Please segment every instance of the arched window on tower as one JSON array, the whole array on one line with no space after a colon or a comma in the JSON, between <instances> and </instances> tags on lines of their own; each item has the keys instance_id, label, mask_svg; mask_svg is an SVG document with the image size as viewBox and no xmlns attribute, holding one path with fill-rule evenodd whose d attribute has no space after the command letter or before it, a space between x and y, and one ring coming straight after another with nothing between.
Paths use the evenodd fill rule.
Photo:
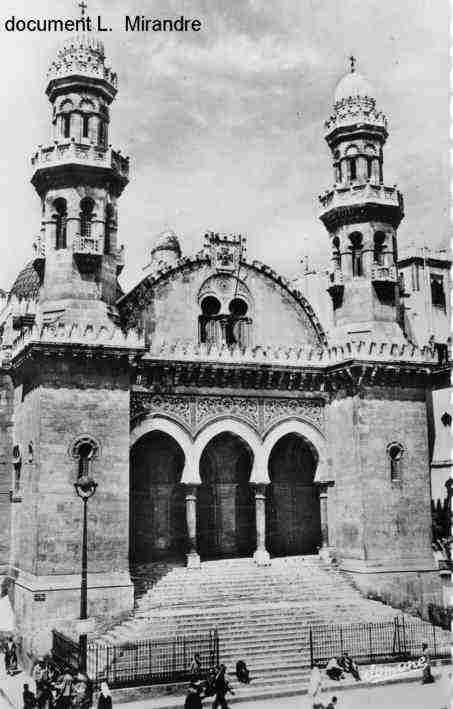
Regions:
<instances>
[{"instance_id":1,"label":"arched window on tower","mask_svg":"<svg viewBox=\"0 0 453 709\"><path fill-rule=\"evenodd\" d=\"M341 270L341 257L340 244L340 240L338 236L334 237L332 242L333 248L333 258L334 270Z\"/></svg>"},{"instance_id":2,"label":"arched window on tower","mask_svg":"<svg viewBox=\"0 0 453 709\"><path fill-rule=\"evenodd\" d=\"M82 117L82 137L84 138L88 138L89 136L89 126L90 116L86 114L85 113Z\"/></svg>"},{"instance_id":3,"label":"arched window on tower","mask_svg":"<svg viewBox=\"0 0 453 709\"><path fill-rule=\"evenodd\" d=\"M362 259L363 239L361 232L354 232L349 235L351 256L352 266L352 277L359 277L363 275Z\"/></svg>"},{"instance_id":4,"label":"arched window on tower","mask_svg":"<svg viewBox=\"0 0 453 709\"><path fill-rule=\"evenodd\" d=\"M380 265L385 265L385 247L386 235L383 231L379 231L374 234L373 249L373 260L375 264Z\"/></svg>"},{"instance_id":5,"label":"arched window on tower","mask_svg":"<svg viewBox=\"0 0 453 709\"><path fill-rule=\"evenodd\" d=\"M63 117L63 137L68 138L70 137L71 119L71 115L66 113Z\"/></svg>"},{"instance_id":6,"label":"arched window on tower","mask_svg":"<svg viewBox=\"0 0 453 709\"><path fill-rule=\"evenodd\" d=\"M104 120L100 120L99 122L98 129L98 143L100 147L106 147L107 141L107 128L106 124Z\"/></svg>"},{"instance_id":7,"label":"arched window on tower","mask_svg":"<svg viewBox=\"0 0 453 709\"><path fill-rule=\"evenodd\" d=\"M348 163L349 161L349 172L350 180L354 182L357 178L357 165L356 158L349 158Z\"/></svg>"},{"instance_id":8,"label":"arched window on tower","mask_svg":"<svg viewBox=\"0 0 453 709\"><path fill-rule=\"evenodd\" d=\"M394 442L388 446L387 451L389 459L390 467L390 478L391 482L401 482L402 478L402 465L404 450L403 446L400 443Z\"/></svg>"},{"instance_id":9,"label":"arched window on tower","mask_svg":"<svg viewBox=\"0 0 453 709\"><path fill-rule=\"evenodd\" d=\"M105 221L104 244L104 253L109 254L111 250L111 241L113 221L114 217L114 212L113 207L110 203L106 205L105 217Z\"/></svg>"},{"instance_id":10,"label":"arched window on tower","mask_svg":"<svg viewBox=\"0 0 453 709\"><path fill-rule=\"evenodd\" d=\"M67 204L65 198L57 198L54 202L55 215L56 233L55 247L57 250L66 248L66 234L67 212Z\"/></svg>"},{"instance_id":11,"label":"arched window on tower","mask_svg":"<svg viewBox=\"0 0 453 709\"><path fill-rule=\"evenodd\" d=\"M77 478L87 477L92 475L92 468L93 460L98 456L99 450L99 446L94 439L88 436L78 439L72 447L70 452L73 458L75 459L77 467Z\"/></svg>"},{"instance_id":12,"label":"arched window on tower","mask_svg":"<svg viewBox=\"0 0 453 709\"><path fill-rule=\"evenodd\" d=\"M92 223L94 207L94 201L90 198L86 197L80 201L80 232L81 236L87 238L91 238Z\"/></svg>"}]
</instances>

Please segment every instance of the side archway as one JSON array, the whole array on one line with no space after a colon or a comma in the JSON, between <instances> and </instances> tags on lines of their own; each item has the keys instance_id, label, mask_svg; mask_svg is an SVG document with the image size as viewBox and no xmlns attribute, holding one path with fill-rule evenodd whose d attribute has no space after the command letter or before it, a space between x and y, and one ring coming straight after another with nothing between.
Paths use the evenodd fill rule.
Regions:
<instances>
[{"instance_id":1,"label":"side archway","mask_svg":"<svg viewBox=\"0 0 453 709\"><path fill-rule=\"evenodd\" d=\"M193 459L197 471L199 470L201 457L204 450L210 440L223 433L229 433L234 435L241 439L251 450L253 454L253 460L249 483L267 482L262 478L264 473L263 468L263 446L261 438L258 433L251 425L233 418L222 418L206 425L198 434L195 439L193 451Z\"/></svg>"},{"instance_id":2,"label":"side archway","mask_svg":"<svg viewBox=\"0 0 453 709\"><path fill-rule=\"evenodd\" d=\"M188 484L197 484L200 482L198 470L198 465L194 467L194 448L193 441L189 433L183 426L176 422L161 416L149 416L140 422L137 426L133 428L130 434L130 449L143 436L154 431L159 431L171 437L178 443L184 454L184 463L180 482Z\"/></svg>"}]
</instances>

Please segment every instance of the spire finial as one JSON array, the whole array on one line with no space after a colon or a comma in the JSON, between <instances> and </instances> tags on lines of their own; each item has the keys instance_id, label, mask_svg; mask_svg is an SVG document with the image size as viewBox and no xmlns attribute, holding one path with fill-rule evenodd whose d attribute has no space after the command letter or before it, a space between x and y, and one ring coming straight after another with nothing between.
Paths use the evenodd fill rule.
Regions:
<instances>
[{"instance_id":1,"label":"spire finial","mask_svg":"<svg viewBox=\"0 0 453 709\"><path fill-rule=\"evenodd\" d=\"M84 1L86 0L80 0L80 2L78 4L81 14L81 18L84 18L86 9L87 9L87 2Z\"/></svg>"},{"instance_id":2,"label":"spire finial","mask_svg":"<svg viewBox=\"0 0 453 709\"><path fill-rule=\"evenodd\" d=\"M354 73L355 69L356 59L352 53L349 58L350 64L350 69L351 73Z\"/></svg>"}]
</instances>

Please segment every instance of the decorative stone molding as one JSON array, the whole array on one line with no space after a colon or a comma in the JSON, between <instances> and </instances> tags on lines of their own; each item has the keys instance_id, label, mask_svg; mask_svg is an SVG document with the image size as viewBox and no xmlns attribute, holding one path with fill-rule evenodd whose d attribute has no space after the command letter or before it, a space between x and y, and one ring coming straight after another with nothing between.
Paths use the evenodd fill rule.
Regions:
<instances>
[{"instance_id":1,"label":"decorative stone molding","mask_svg":"<svg viewBox=\"0 0 453 709\"><path fill-rule=\"evenodd\" d=\"M146 414L159 414L167 415L180 421L185 424L187 428L191 428L191 402L190 397L153 394L149 393L139 393L141 394L132 396L131 405L131 418L132 420L138 416Z\"/></svg>"},{"instance_id":2,"label":"decorative stone molding","mask_svg":"<svg viewBox=\"0 0 453 709\"><path fill-rule=\"evenodd\" d=\"M196 422L197 428L201 426L208 421L213 419L220 415L237 416L250 422L258 429L259 425L259 402L257 398L239 397L197 397L196 402Z\"/></svg>"},{"instance_id":3,"label":"decorative stone molding","mask_svg":"<svg viewBox=\"0 0 453 709\"><path fill-rule=\"evenodd\" d=\"M299 417L311 420L321 428L324 424L324 407L322 402L309 399L265 399L263 401L263 420L264 428L267 429L277 422L285 420L292 417Z\"/></svg>"}]
</instances>

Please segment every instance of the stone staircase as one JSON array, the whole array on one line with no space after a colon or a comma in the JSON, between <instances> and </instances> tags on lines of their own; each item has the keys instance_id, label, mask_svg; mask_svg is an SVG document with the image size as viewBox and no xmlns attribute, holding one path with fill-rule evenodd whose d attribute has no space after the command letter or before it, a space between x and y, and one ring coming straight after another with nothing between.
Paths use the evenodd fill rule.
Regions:
<instances>
[{"instance_id":1,"label":"stone staircase","mask_svg":"<svg viewBox=\"0 0 453 709\"><path fill-rule=\"evenodd\" d=\"M236 559L204 562L199 570L174 568L138 599L133 616L102 635L99 639L116 643L128 642L140 639L170 637L176 634L195 635L217 628L220 640L220 658L232 673L238 659L245 659L253 680L250 686L240 685L232 679L232 685L242 698L273 695L282 687L287 695L306 689L310 663L309 628L310 623L335 623L368 622L380 619L392 619L401 612L381 603L364 598L343 573L312 555L272 559L271 567L257 567L251 559Z\"/></svg>"}]
</instances>

